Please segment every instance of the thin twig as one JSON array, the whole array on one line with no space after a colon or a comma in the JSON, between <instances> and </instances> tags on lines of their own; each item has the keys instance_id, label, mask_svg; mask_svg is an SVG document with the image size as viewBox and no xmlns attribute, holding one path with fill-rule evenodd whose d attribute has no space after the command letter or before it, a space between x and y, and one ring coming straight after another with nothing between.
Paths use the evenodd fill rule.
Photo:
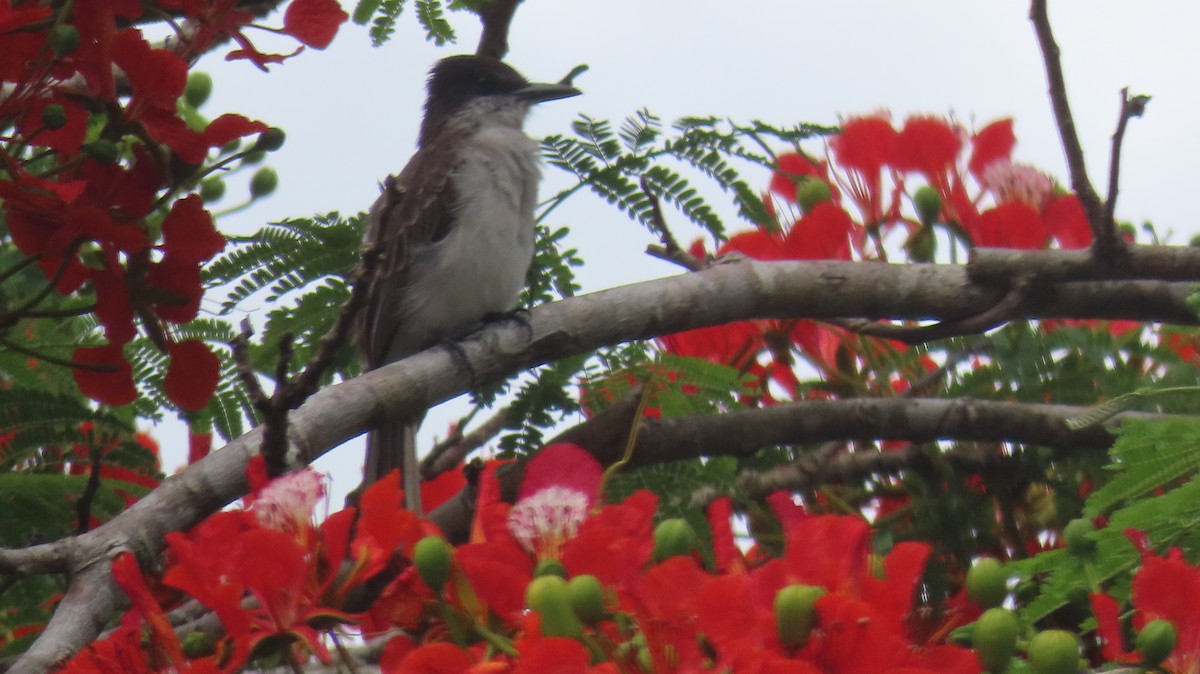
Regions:
<instances>
[{"instance_id":1,"label":"thin twig","mask_svg":"<svg viewBox=\"0 0 1200 674\"><path fill-rule=\"evenodd\" d=\"M236 367L235 371L239 379L246 388L251 402L258 410L267 397L258 379L250 360L249 351L249 339L254 333L248 317L242 320L240 334L231 341L231 347Z\"/></svg>"},{"instance_id":2,"label":"thin twig","mask_svg":"<svg viewBox=\"0 0 1200 674\"><path fill-rule=\"evenodd\" d=\"M1136 95L1130 99L1127 88L1122 88L1121 93L1121 107L1117 127L1113 135L1107 198L1105 202L1105 222L1115 228L1115 209L1118 191L1121 149L1128 122L1131 118L1141 117L1151 97L1146 95Z\"/></svg>"},{"instance_id":3,"label":"thin twig","mask_svg":"<svg viewBox=\"0 0 1200 674\"><path fill-rule=\"evenodd\" d=\"M1030 15L1042 54L1048 82L1048 91L1060 137L1070 172L1072 188L1079 198L1088 216L1097 243L1102 251L1116 242L1114 229L1105 225L1103 206L1087 174L1083 151L1075 126L1066 93L1066 86L1060 58L1061 52L1054 38L1047 12L1047 0L1031 0Z\"/></svg>"},{"instance_id":4,"label":"thin twig","mask_svg":"<svg viewBox=\"0 0 1200 674\"><path fill-rule=\"evenodd\" d=\"M377 242L363 249L361 261L352 276L350 296L340 310L333 326L320 340L316 356L308 363L300 374L292 380L289 403L294 407L300 404L317 389L325 372L333 362L340 347L344 343L356 317L365 303L370 288L373 284L382 254L382 246Z\"/></svg>"},{"instance_id":5,"label":"thin twig","mask_svg":"<svg viewBox=\"0 0 1200 674\"><path fill-rule=\"evenodd\" d=\"M649 223L660 239L662 246L648 246L646 252L650 255L679 265L692 271L698 271L703 269L707 266L703 260L698 259L680 246L667 225L659 197L652 191L648 178L643 174L639 180L639 185L648 199L651 209L651 217Z\"/></svg>"},{"instance_id":6,"label":"thin twig","mask_svg":"<svg viewBox=\"0 0 1200 674\"><path fill-rule=\"evenodd\" d=\"M90 524L92 504L101 484L101 448L94 438L88 444L88 451L90 468L88 479L84 491L76 502L77 525L76 534L81 535L87 532Z\"/></svg>"},{"instance_id":7,"label":"thin twig","mask_svg":"<svg viewBox=\"0 0 1200 674\"><path fill-rule=\"evenodd\" d=\"M450 437L434 446L420 464L420 471L422 480L428 481L455 467L469 454L496 436L503 429L509 413L509 407L504 407L472 431L465 434L458 430Z\"/></svg>"}]
</instances>

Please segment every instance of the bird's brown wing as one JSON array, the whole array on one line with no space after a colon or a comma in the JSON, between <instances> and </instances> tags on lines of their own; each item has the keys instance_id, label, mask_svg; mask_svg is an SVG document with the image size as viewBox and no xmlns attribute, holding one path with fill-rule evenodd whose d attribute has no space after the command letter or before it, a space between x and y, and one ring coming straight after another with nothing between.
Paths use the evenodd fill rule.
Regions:
<instances>
[{"instance_id":1,"label":"bird's brown wing","mask_svg":"<svg viewBox=\"0 0 1200 674\"><path fill-rule=\"evenodd\" d=\"M450 181L459 159L454 152L444 150L437 138L420 149L398 175L385 180L382 193L370 210L365 242L380 245L383 255L359 320L358 341L360 355L368 370L386 364L388 351L402 324L401 307L411 261L426 247L444 238L449 232L452 211L457 200Z\"/></svg>"}]
</instances>

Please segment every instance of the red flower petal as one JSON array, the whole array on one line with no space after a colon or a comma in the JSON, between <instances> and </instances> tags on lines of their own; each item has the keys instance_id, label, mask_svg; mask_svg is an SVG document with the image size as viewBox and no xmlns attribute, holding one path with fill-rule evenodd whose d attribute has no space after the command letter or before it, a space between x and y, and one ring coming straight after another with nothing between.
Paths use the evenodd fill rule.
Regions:
<instances>
[{"instance_id":1,"label":"red flower petal","mask_svg":"<svg viewBox=\"0 0 1200 674\"><path fill-rule=\"evenodd\" d=\"M61 152L72 154L80 150L87 131L88 113L83 107L63 97L38 99L30 104L18 127L22 134L29 138L29 145L51 148ZM58 129L43 129L42 115L45 108L50 105L60 105L66 114L66 123Z\"/></svg>"},{"instance_id":2,"label":"red flower petal","mask_svg":"<svg viewBox=\"0 0 1200 674\"><path fill-rule=\"evenodd\" d=\"M124 275L107 267L102 269L90 269L89 274L96 296L95 315L105 327L105 335L110 343L125 344L132 340L136 334L133 309Z\"/></svg>"},{"instance_id":3,"label":"red flower petal","mask_svg":"<svg viewBox=\"0 0 1200 674\"><path fill-rule=\"evenodd\" d=\"M220 378L220 359L200 340L188 340L169 345L170 362L164 381L164 389L168 398L182 409L189 411L198 411L206 406L213 393Z\"/></svg>"},{"instance_id":4,"label":"red flower petal","mask_svg":"<svg viewBox=\"0 0 1200 674\"><path fill-rule=\"evenodd\" d=\"M923 172L926 176L941 176L949 168L954 166L962 146L962 139L957 127L942 119L924 116L914 116L907 119L897 141L896 154L894 165L898 170Z\"/></svg>"},{"instance_id":5,"label":"red flower petal","mask_svg":"<svg viewBox=\"0 0 1200 674\"><path fill-rule=\"evenodd\" d=\"M804 259L808 260L827 259L850 259L851 253L850 238L855 225L846 211L831 202L824 202L815 206L812 210L793 225L785 240L783 249L788 259Z\"/></svg>"},{"instance_id":6,"label":"red flower petal","mask_svg":"<svg viewBox=\"0 0 1200 674\"><path fill-rule=\"evenodd\" d=\"M526 464L525 472L519 492L518 501L548 487L557 486L579 491L587 496L589 507L593 504L598 491L603 470L599 462L586 450L576 445L568 443L558 443L544 448Z\"/></svg>"},{"instance_id":7,"label":"red flower petal","mask_svg":"<svg viewBox=\"0 0 1200 674\"><path fill-rule=\"evenodd\" d=\"M982 213L970 232L975 244L982 247L1001 247L1021 249L1037 249L1046 247L1050 234L1042 217L1031 207L1021 202L1008 202Z\"/></svg>"},{"instance_id":8,"label":"red flower petal","mask_svg":"<svg viewBox=\"0 0 1200 674\"><path fill-rule=\"evenodd\" d=\"M422 646L407 653L394 671L406 674L462 674L475 664L475 658L471 653L449 643L439 642Z\"/></svg>"},{"instance_id":9,"label":"red flower petal","mask_svg":"<svg viewBox=\"0 0 1200 674\"><path fill-rule=\"evenodd\" d=\"M198 315L200 302L203 292L199 263L182 263L168 256L158 263L151 265L148 271L148 285L163 292L164 298L155 302L154 311L161 319L180 324L190 322Z\"/></svg>"},{"instance_id":10,"label":"red flower petal","mask_svg":"<svg viewBox=\"0 0 1200 674\"><path fill-rule=\"evenodd\" d=\"M1009 159L1016 141L1013 131L1013 120L1009 118L993 122L975 134L972 140L972 153L967 167L977 180L981 179L983 171L991 164L999 160Z\"/></svg>"},{"instance_id":11,"label":"red flower petal","mask_svg":"<svg viewBox=\"0 0 1200 674\"><path fill-rule=\"evenodd\" d=\"M322 50L329 45L336 34L340 25L348 19L348 14L343 11L336 0L294 0L287 8L284 18L284 31L291 35L306 45Z\"/></svg>"},{"instance_id":12,"label":"red flower petal","mask_svg":"<svg viewBox=\"0 0 1200 674\"><path fill-rule=\"evenodd\" d=\"M869 178L877 177L883 167L888 165L893 159L899 135L890 122L883 114L863 117L851 117L842 126L842 132L830 140L830 148L838 164L847 169L854 170Z\"/></svg>"},{"instance_id":13,"label":"red flower petal","mask_svg":"<svg viewBox=\"0 0 1200 674\"><path fill-rule=\"evenodd\" d=\"M207 261L223 250L227 240L216 230L212 217L204 207L203 202L199 195L193 194L175 202L170 212L162 223L163 247L166 255L182 263L199 263Z\"/></svg>"},{"instance_id":14,"label":"red flower petal","mask_svg":"<svg viewBox=\"0 0 1200 674\"><path fill-rule=\"evenodd\" d=\"M1090 246L1092 239L1092 231L1086 215L1076 195L1070 194L1051 197L1043 210L1043 218L1050 232L1063 249L1081 249Z\"/></svg>"},{"instance_id":15,"label":"red flower petal","mask_svg":"<svg viewBox=\"0 0 1200 674\"><path fill-rule=\"evenodd\" d=\"M819 176L820 172L813 162L803 155L796 153L786 153L779 156L776 170L772 174L769 185L769 190L789 202L796 203L797 197L797 180L804 176Z\"/></svg>"},{"instance_id":16,"label":"red flower petal","mask_svg":"<svg viewBox=\"0 0 1200 674\"><path fill-rule=\"evenodd\" d=\"M269 127L260 121L252 121L240 115L234 114L224 114L208 123L202 134L207 147L221 147L236 139L256 133L265 132Z\"/></svg>"},{"instance_id":17,"label":"red flower petal","mask_svg":"<svg viewBox=\"0 0 1200 674\"><path fill-rule=\"evenodd\" d=\"M132 378L132 370L123 353L122 345L117 342L98 347L81 347L75 350L72 358L80 364L101 367L112 368L106 371L83 368L75 368L73 372L75 380L82 393L95 400L111 406L121 406L133 402L137 397L137 390Z\"/></svg>"}]
</instances>

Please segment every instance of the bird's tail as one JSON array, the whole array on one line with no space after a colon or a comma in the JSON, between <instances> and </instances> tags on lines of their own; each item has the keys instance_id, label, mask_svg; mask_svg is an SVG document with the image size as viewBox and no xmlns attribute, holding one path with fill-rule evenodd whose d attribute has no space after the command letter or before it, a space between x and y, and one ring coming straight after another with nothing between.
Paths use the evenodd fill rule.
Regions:
<instances>
[{"instance_id":1,"label":"bird's tail","mask_svg":"<svg viewBox=\"0 0 1200 674\"><path fill-rule=\"evenodd\" d=\"M420 490L420 474L416 448L416 433L423 416L389 423L368 434L363 484L359 487L360 491L381 479L395 469L401 472L404 491L406 508L422 517Z\"/></svg>"}]
</instances>

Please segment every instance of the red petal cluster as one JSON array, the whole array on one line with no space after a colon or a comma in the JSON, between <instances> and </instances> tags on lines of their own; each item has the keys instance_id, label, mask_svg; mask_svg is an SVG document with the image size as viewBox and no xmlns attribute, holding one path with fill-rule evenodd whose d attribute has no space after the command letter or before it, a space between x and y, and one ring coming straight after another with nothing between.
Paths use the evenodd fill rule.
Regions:
<instances>
[{"instance_id":1,"label":"red petal cluster","mask_svg":"<svg viewBox=\"0 0 1200 674\"><path fill-rule=\"evenodd\" d=\"M77 0L54 22L50 7L0 6L0 119L13 121L13 131L0 146L0 163L6 178L0 182L0 216L19 251L33 259L59 293L92 292L107 343L80 347L75 354L77 382L87 395L109 405L132 403L137 394L122 348L136 336L135 317L148 325L148 332L171 357L166 394L182 409L200 410L212 394L218 374L217 359L200 341L174 342L168 326L194 320L200 304L200 267L223 249L225 243L197 195L172 201L169 196L192 188L187 180L213 149L268 128L237 114L223 114L200 128L182 114L178 103L186 88L189 64L227 37L240 44L240 54L262 65L285 57L259 53L242 32L256 18L232 0ZM293 0L286 4L283 31L310 47L325 48L348 17L335 0ZM175 36L169 48L154 48L136 26L147 12L155 15L181 14L190 20L189 30ZM42 148L50 152L31 153L26 148Z\"/></svg>"}]
</instances>

